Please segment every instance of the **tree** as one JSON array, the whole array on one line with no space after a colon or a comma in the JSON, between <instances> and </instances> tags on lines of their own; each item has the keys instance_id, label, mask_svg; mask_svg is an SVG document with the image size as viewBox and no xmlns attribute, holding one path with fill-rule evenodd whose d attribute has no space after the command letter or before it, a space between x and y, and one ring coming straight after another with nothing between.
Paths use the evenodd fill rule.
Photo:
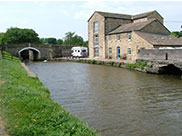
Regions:
<instances>
[{"instance_id":1,"label":"tree","mask_svg":"<svg viewBox=\"0 0 182 136\"><path fill-rule=\"evenodd\" d=\"M182 37L182 31L175 31L171 32L171 34L178 38Z\"/></svg>"},{"instance_id":2,"label":"tree","mask_svg":"<svg viewBox=\"0 0 182 136\"><path fill-rule=\"evenodd\" d=\"M75 34L75 32L67 32L65 35L64 39L64 43L62 44L67 45L73 45L73 38Z\"/></svg>"},{"instance_id":3,"label":"tree","mask_svg":"<svg viewBox=\"0 0 182 136\"><path fill-rule=\"evenodd\" d=\"M3 40L4 36L4 33L0 33L0 46L4 44Z\"/></svg>"},{"instance_id":4,"label":"tree","mask_svg":"<svg viewBox=\"0 0 182 136\"><path fill-rule=\"evenodd\" d=\"M45 38L40 38L39 41L39 43L44 44L45 44Z\"/></svg>"},{"instance_id":5,"label":"tree","mask_svg":"<svg viewBox=\"0 0 182 136\"><path fill-rule=\"evenodd\" d=\"M67 32L65 35L63 44L66 45L73 45L84 46L85 45L84 41L82 37L76 34L74 33L76 32Z\"/></svg>"},{"instance_id":6,"label":"tree","mask_svg":"<svg viewBox=\"0 0 182 136\"><path fill-rule=\"evenodd\" d=\"M58 39L57 42L58 45L62 45L63 44L63 40L62 39Z\"/></svg>"},{"instance_id":7,"label":"tree","mask_svg":"<svg viewBox=\"0 0 182 136\"><path fill-rule=\"evenodd\" d=\"M88 41L84 41L84 46L87 46L88 48Z\"/></svg>"},{"instance_id":8,"label":"tree","mask_svg":"<svg viewBox=\"0 0 182 136\"><path fill-rule=\"evenodd\" d=\"M4 35L3 40L3 41L5 44L16 43L35 43L39 42L38 34L33 30L31 29L22 29L15 27L17 28L9 28Z\"/></svg>"},{"instance_id":9,"label":"tree","mask_svg":"<svg viewBox=\"0 0 182 136\"><path fill-rule=\"evenodd\" d=\"M50 44L56 44L57 43L57 39L55 38L47 38L47 43Z\"/></svg>"}]
</instances>

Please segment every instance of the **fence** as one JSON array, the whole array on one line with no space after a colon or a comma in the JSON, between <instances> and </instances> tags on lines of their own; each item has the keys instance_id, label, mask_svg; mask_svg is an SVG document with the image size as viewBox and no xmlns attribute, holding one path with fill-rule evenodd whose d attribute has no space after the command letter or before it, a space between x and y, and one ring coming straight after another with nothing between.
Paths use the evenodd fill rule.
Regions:
<instances>
[{"instance_id":1,"label":"fence","mask_svg":"<svg viewBox=\"0 0 182 136\"><path fill-rule=\"evenodd\" d=\"M20 61L20 59L14 56L6 51L5 52L2 48L1 51L1 55L3 60L4 59L12 61Z\"/></svg>"}]
</instances>

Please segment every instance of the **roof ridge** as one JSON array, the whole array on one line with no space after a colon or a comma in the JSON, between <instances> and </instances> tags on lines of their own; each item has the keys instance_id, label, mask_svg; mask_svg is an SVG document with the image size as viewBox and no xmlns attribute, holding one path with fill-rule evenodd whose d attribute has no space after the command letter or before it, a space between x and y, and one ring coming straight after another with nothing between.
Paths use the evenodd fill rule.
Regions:
<instances>
[{"instance_id":1,"label":"roof ridge","mask_svg":"<svg viewBox=\"0 0 182 136\"><path fill-rule=\"evenodd\" d=\"M113 14L124 15L131 16L133 15L126 14L116 13L110 12L98 11L94 11L98 13L100 12L101 13Z\"/></svg>"},{"instance_id":2,"label":"roof ridge","mask_svg":"<svg viewBox=\"0 0 182 136\"><path fill-rule=\"evenodd\" d=\"M146 17L152 13L155 12L157 13L162 17L156 10L152 10L154 11L150 11L134 15L125 14L117 13L108 12L100 11L95 11L92 15L88 20L89 21L94 14L97 13L106 18L120 18L125 19L132 20L140 18Z\"/></svg>"}]
</instances>

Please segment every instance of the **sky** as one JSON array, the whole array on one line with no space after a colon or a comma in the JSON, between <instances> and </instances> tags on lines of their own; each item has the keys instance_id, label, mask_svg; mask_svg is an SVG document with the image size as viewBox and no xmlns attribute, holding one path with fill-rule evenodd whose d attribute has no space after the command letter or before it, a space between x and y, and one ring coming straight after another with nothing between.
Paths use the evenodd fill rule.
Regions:
<instances>
[{"instance_id":1,"label":"sky","mask_svg":"<svg viewBox=\"0 0 182 136\"><path fill-rule=\"evenodd\" d=\"M100 11L117 13L134 15L145 12L156 10L163 16L164 20L164 25L171 31L176 31L182 30L181 26L182 24L182 1L130 1L132 0L124 1L115 0L109 1L110 0L105 1L101 0L94 0L90 1L0 1L0 32L5 32L9 27L29 28L35 30L39 35L40 38L54 37L58 39L59 38L63 39L66 32L74 32L83 37L86 41L88 38L88 25L87 21L92 14L96 11Z\"/></svg>"}]
</instances>

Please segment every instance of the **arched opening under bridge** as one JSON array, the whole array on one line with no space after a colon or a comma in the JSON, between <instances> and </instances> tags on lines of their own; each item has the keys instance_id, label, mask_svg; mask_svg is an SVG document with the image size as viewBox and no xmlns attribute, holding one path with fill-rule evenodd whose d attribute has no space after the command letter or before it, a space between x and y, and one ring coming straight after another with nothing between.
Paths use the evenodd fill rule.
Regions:
<instances>
[{"instance_id":1,"label":"arched opening under bridge","mask_svg":"<svg viewBox=\"0 0 182 136\"><path fill-rule=\"evenodd\" d=\"M39 50L33 47L26 47L18 51L18 54L21 59L25 60L29 60L36 61L40 59L40 56L41 54Z\"/></svg>"},{"instance_id":2,"label":"arched opening under bridge","mask_svg":"<svg viewBox=\"0 0 182 136\"><path fill-rule=\"evenodd\" d=\"M160 68L160 74L166 74L171 75L182 76L182 70L174 65L172 64L170 64L166 66Z\"/></svg>"}]
</instances>

